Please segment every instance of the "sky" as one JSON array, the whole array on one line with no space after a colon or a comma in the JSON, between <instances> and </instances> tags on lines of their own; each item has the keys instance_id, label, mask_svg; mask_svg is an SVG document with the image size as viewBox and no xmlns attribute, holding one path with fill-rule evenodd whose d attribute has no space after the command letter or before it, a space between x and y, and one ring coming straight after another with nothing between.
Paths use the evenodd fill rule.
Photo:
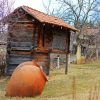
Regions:
<instances>
[{"instance_id":1,"label":"sky","mask_svg":"<svg viewBox=\"0 0 100 100\"><path fill-rule=\"evenodd\" d=\"M14 9L20 6L24 5L34 8L32 9L36 9L42 12L43 12L47 13L43 5L43 1L45 5L48 6L50 0L14 0L15 1L14 5ZM56 8L57 9L60 5L61 4L56 1L58 0L51 0L50 11L50 12L54 11L52 10ZM77 0L73 0L72 3L75 3L76 1ZM11 0L11 1L12 1L12 0Z\"/></svg>"},{"instance_id":2,"label":"sky","mask_svg":"<svg viewBox=\"0 0 100 100\"><path fill-rule=\"evenodd\" d=\"M34 8L32 9L36 9L40 11L45 12L45 10L42 3L42 0L16 0L14 6L14 8L16 8L20 6L24 5ZM48 0L43 0L45 4L48 4Z\"/></svg>"}]
</instances>

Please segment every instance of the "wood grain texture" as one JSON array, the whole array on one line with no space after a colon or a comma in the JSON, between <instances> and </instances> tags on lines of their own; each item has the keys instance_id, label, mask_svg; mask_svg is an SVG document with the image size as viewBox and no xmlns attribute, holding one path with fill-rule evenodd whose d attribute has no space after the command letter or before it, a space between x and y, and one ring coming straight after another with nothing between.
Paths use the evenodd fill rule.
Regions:
<instances>
[{"instance_id":1,"label":"wood grain texture","mask_svg":"<svg viewBox=\"0 0 100 100\"><path fill-rule=\"evenodd\" d=\"M8 29L9 30L8 39L8 47L7 45L8 56L7 60L9 68L8 69L8 70L13 69L15 68L9 67L14 65L14 67L22 62L34 59L38 61L41 66L43 66L43 70L44 70L46 74L49 74L50 64L50 54L51 52L55 53L66 54L66 56L69 52L70 38L70 30L61 29L60 27L54 26L50 24L46 24L39 22L39 21L23 11L21 8L19 11L15 12L13 16L12 17L12 22L10 19ZM15 19L15 24L14 22Z\"/></svg>"}]
</instances>

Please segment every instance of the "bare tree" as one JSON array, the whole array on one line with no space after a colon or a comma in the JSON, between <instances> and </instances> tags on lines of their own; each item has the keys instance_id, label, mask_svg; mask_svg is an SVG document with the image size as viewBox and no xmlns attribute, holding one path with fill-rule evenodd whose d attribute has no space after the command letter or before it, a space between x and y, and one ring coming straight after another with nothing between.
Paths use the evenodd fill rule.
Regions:
<instances>
[{"instance_id":1,"label":"bare tree","mask_svg":"<svg viewBox=\"0 0 100 100\"><path fill-rule=\"evenodd\" d=\"M48 5L45 4L43 0L42 1L43 6L45 9L47 14L51 14L50 8L51 2L53 0L48 0Z\"/></svg>"},{"instance_id":2,"label":"bare tree","mask_svg":"<svg viewBox=\"0 0 100 100\"><path fill-rule=\"evenodd\" d=\"M8 29L7 30L8 26L7 24L3 22L3 18L7 16L9 14L10 14L13 9L14 1L12 0L0 0L0 76L2 74L3 75L5 70L6 62L6 49L7 35L8 31L7 33Z\"/></svg>"},{"instance_id":3,"label":"bare tree","mask_svg":"<svg viewBox=\"0 0 100 100\"><path fill-rule=\"evenodd\" d=\"M0 0L0 19L4 17L5 16L6 16L13 10L13 6L15 1L13 0Z\"/></svg>"},{"instance_id":4,"label":"bare tree","mask_svg":"<svg viewBox=\"0 0 100 100\"><path fill-rule=\"evenodd\" d=\"M59 17L59 15L63 12L61 11L60 13L60 11L62 8L63 4L60 4L58 1L54 0L47 0L49 1L45 3L44 0L42 0L42 3L45 10L48 15L51 15Z\"/></svg>"},{"instance_id":5,"label":"bare tree","mask_svg":"<svg viewBox=\"0 0 100 100\"><path fill-rule=\"evenodd\" d=\"M53 15L57 16L69 23L74 25L74 26L80 30L79 34L80 33L81 33L83 27L87 25L87 21L88 23L90 19L90 22L92 18L92 21L94 17L93 16L93 12L95 12L95 8L96 9L98 8L100 3L99 2L98 0L74 0L76 1L70 0L56 0L56 3L60 3L58 4L60 5L52 10ZM44 4L44 1L43 3L45 10L46 8L47 13L51 14L49 13L50 11L50 7L52 4L52 0L49 0L48 3L48 5Z\"/></svg>"},{"instance_id":6,"label":"bare tree","mask_svg":"<svg viewBox=\"0 0 100 100\"><path fill-rule=\"evenodd\" d=\"M9 13L13 10L14 0L0 0L0 21L1 19L0 24L0 35L1 41L0 39L1 42L5 42L7 37L6 38L7 29L7 25L3 23L2 19L9 14L11 14Z\"/></svg>"},{"instance_id":7,"label":"bare tree","mask_svg":"<svg viewBox=\"0 0 100 100\"><path fill-rule=\"evenodd\" d=\"M98 4L97 0L76 0L76 2L71 1L73 0L68 1L70 0L57 0L58 2L63 4L64 6L63 7L65 8L62 8L66 11L62 13L62 16L60 15L64 20L69 22L69 21L74 24L74 26L78 28L79 30L80 28L80 27L84 26L84 25L92 16L94 9L98 8L97 7L97 2Z\"/></svg>"},{"instance_id":8,"label":"bare tree","mask_svg":"<svg viewBox=\"0 0 100 100\"><path fill-rule=\"evenodd\" d=\"M75 43L75 44L80 45L85 44L90 45L87 43L82 43L87 41L85 39L86 34L83 34L83 39L80 39L81 32L82 34L84 31L85 30L89 27L96 28L94 27L96 22L99 22L97 21L98 17L100 20L100 14L98 14L98 13L100 9L100 1L98 0L73 0L75 1L71 0L56 0L56 2L60 5L57 8L53 9L53 15L57 16L64 20L65 21L73 25L78 29L80 30L77 35L78 36L75 36L71 37L71 40L74 40L76 41ZM49 3L50 4L46 6L45 4L45 6L47 9L48 7L50 12L50 7L52 3L52 0L50 0ZM91 36L89 37L89 41L92 41L93 43L92 38L90 38ZM76 40L73 38L74 37L76 37ZM74 41L73 42L71 45L72 46L74 42ZM91 44L93 44L92 42Z\"/></svg>"}]
</instances>

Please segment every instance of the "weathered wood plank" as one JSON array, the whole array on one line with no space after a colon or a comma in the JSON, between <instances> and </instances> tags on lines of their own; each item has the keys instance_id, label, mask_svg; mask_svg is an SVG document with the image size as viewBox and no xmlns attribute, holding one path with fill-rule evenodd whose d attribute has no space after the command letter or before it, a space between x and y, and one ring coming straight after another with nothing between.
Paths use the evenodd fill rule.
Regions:
<instances>
[{"instance_id":1,"label":"weathered wood plank","mask_svg":"<svg viewBox=\"0 0 100 100\"><path fill-rule=\"evenodd\" d=\"M65 54L69 53L65 50L64 50L52 49L51 52L54 53Z\"/></svg>"},{"instance_id":2,"label":"weathered wood plank","mask_svg":"<svg viewBox=\"0 0 100 100\"><path fill-rule=\"evenodd\" d=\"M44 47L48 49L52 47L52 43L53 35L51 29L50 31L50 27L49 29L45 29L45 32L43 32L47 34L44 34Z\"/></svg>"},{"instance_id":3,"label":"weathered wood plank","mask_svg":"<svg viewBox=\"0 0 100 100\"><path fill-rule=\"evenodd\" d=\"M11 50L15 50L28 51L32 50L33 46L32 47L32 42L11 42L10 44Z\"/></svg>"},{"instance_id":4,"label":"weathered wood plank","mask_svg":"<svg viewBox=\"0 0 100 100\"><path fill-rule=\"evenodd\" d=\"M39 48L43 47L43 26L40 26L38 30L38 44Z\"/></svg>"},{"instance_id":5,"label":"weathered wood plank","mask_svg":"<svg viewBox=\"0 0 100 100\"><path fill-rule=\"evenodd\" d=\"M12 74L14 70L18 65L18 64L13 65L15 64L11 65L10 63L7 67L6 71L6 75L12 75Z\"/></svg>"},{"instance_id":6,"label":"weathered wood plank","mask_svg":"<svg viewBox=\"0 0 100 100\"><path fill-rule=\"evenodd\" d=\"M11 50L15 50L24 51L28 51L32 50L32 47L11 47Z\"/></svg>"},{"instance_id":7,"label":"weathered wood plank","mask_svg":"<svg viewBox=\"0 0 100 100\"><path fill-rule=\"evenodd\" d=\"M30 51L10 51L10 54L22 55L26 56L24 55L31 55L33 53Z\"/></svg>"},{"instance_id":8,"label":"weathered wood plank","mask_svg":"<svg viewBox=\"0 0 100 100\"><path fill-rule=\"evenodd\" d=\"M22 58L26 57L30 57L32 55L24 55L20 54L22 55L13 54L8 55L11 57L22 57Z\"/></svg>"},{"instance_id":9,"label":"weathered wood plank","mask_svg":"<svg viewBox=\"0 0 100 100\"><path fill-rule=\"evenodd\" d=\"M43 68L44 72L48 75L49 75L50 63L50 57L49 53L45 53L39 52L38 53L34 53L34 57L37 61Z\"/></svg>"},{"instance_id":10,"label":"weathered wood plank","mask_svg":"<svg viewBox=\"0 0 100 100\"><path fill-rule=\"evenodd\" d=\"M22 46L29 46L27 47L32 46L32 42L14 42L12 41L10 42L11 46L15 47L14 46L24 47Z\"/></svg>"},{"instance_id":11,"label":"weathered wood plank","mask_svg":"<svg viewBox=\"0 0 100 100\"><path fill-rule=\"evenodd\" d=\"M10 61L9 59L9 64L15 65L13 64L19 64L23 62L30 61L33 59L22 59L24 60L21 59L17 60L19 59L15 59L13 60L12 58Z\"/></svg>"},{"instance_id":12,"label":"weathered wood plank","mask_svg":"<svg viewBox=\"0 0 100 100\"><path fill-rule=\"evenodd\" d=\"M28 20L21 20L23 21L20 20L16 22L18 23L22 23L26 24L24 23L33 24L33 22Z\"/></svg>"},{"instance_id":13,"label":"weathered wood plank","mask_svg":"<svg viewBox=\"0 0 100 100\"><path fill-rule=\"evenodd\" d=\"M18 56L20 55L17 56L13 55L15 56L10 56L8 60L9 64L19 64L23 62L32 60L32 56Z\"/></svg>"}]
</instances>

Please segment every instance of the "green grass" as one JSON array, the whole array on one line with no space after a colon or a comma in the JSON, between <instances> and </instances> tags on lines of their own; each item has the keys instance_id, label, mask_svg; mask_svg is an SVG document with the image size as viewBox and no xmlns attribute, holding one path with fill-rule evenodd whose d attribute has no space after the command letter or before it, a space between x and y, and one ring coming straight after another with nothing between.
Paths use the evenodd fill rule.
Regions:
<instances>
[{"instance_id":1,"label":"green grass","mask_svg":"<svg viewBox=\"0 0 100 100\"><path fill-rule=\"evenodd\" d=\"M63 68L59 69L55 69L53 72L52 70L49 77L49 81L46 84L45 88L41 96L35 97L34 100L76 100L72 98L74 97L72 96L76 96L77 100L90 100L88 99L89 95L89 91L95 87L96 85L100 90L100 60L97 61L88 63L89 64L84 64L80 65L72 64L69 65L69 70L67 75L64 74L64 70ZM33 98L29 97L31 98L21 98L15 97L11 98L9 97L5 97L5 88L7 83L9 79L8 77L2 77L0 80L0 100L33 100ZM74 77L75 79L75 80L73 79ZM95 100L97 100L96 98ZM98 100L100 100L99 98Z\"/></svg>"}]
</instances>

